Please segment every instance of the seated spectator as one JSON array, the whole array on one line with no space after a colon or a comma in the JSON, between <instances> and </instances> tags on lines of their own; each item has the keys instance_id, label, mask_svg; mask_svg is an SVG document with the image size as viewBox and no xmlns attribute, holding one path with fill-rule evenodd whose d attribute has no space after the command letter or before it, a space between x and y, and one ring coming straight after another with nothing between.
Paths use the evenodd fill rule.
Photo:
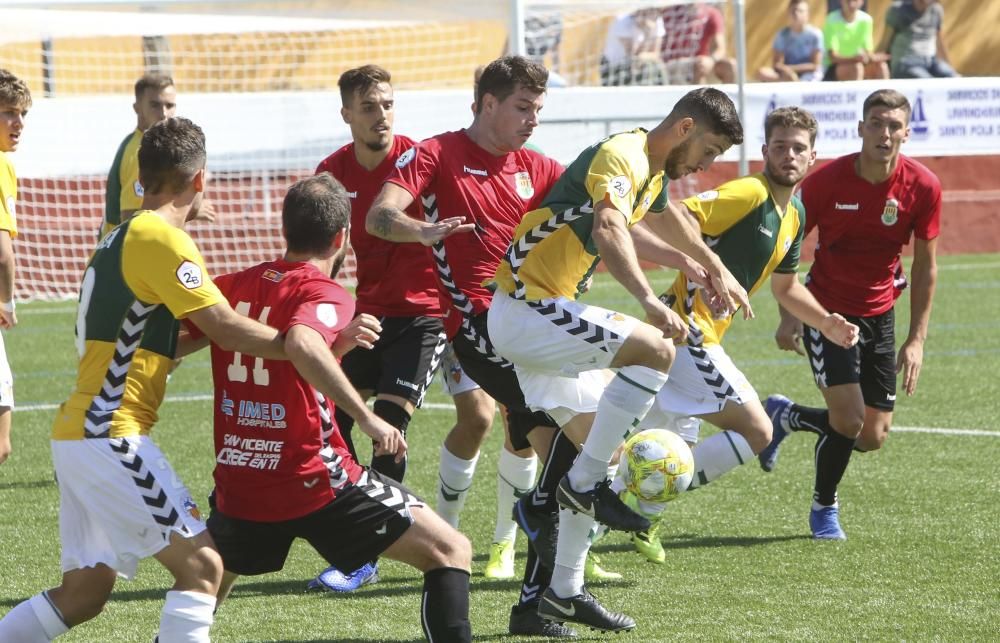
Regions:
<instances>
[{"instance_id":1,"label":"seated spectator","mask_svg":"<svg viewBox=\"0 0 1000 643\"><path fill-rule=\"evenodd\" d=\"M660 84L662 80L662 66L659 60L659 50L665 31L659 9L644 9L621 15L614 20L609 29L601 61L601 83L605 86Z\"/></svg>"},{"instance_id":2,"label":"seated spectator","mask_svg":"<svg viewBox=\"0 0 1000 643\"><path fill-rule=\"evenodd\" d=\"M723 83L735 82L736 61L726 55L725 26L723 16L719 10L704 3L698 2L693 4L668 6L661 11L666 34L661 49L661 54L671 84L705 84L713 77Z\"/></svg>"},{"instance_id":3,"label":"seated spectator","mask_svg":"<svg viewBox=\"0 0 1000 643\"><path fill-rule=\"evenodd\" d=\"M944 8L940 3L933 0L898 0L890 6L886 16L886 29L877 51L891 53L891 74L893 78L957 77L957 72L950 66L942 34Z\"/></svg>"},{"instance_id":4,"label":"seated spectator","mask_svg":"<svg viewBox=\"0 0 1000 643\"><path fill-rule=\"evenodd\" d=\"M813 81L822 79L823 34L821 30L809 23L809 4L807 0L791 0L788 7L789 25L778 32L773 43L773 66L761 68L758 72L758 79L765 82L782 81Z\"/></svg>"},{"instance_id":5,"label":"seated spectator","mask_svg":"<svg viewBox=\"0 0 1000 643\"><path fill-rule=\"evenodd\" d=\"M825 80L858 80L866 78L889 79L888 55L883 53L875 53L873 38L873 21L871 16L860 9L863 0L840 0L841 9L828 14L823 30L824 42L827 49Z\"/></svg>"}]
</instances>

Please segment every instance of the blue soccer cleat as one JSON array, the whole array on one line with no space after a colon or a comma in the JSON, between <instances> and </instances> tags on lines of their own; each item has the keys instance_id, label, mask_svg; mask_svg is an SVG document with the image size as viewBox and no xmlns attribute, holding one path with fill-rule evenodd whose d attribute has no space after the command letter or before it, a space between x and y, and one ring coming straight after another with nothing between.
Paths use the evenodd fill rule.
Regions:
<instances>
[{"instance_id":1,"label":"blue soccer cleat","mask_svg":"<svg viewBox=\"0 0 1000 643\"><path fill-rule=\"evenodd\" d=\"M786 438L789 432L784 428L781 421L782 415L786 413L793 403L789 398L779 394L768 396L765 405L765 410L772 423L772 441L757 455L761 468L766 472L771 472L774 468L777 460L780 443Z\"/></svg>"},{"instance_id":2,"label":"blue soccer cleat","mask_svg":"<svg viewBox=\"0 0 1000 643\"><path fill-rule=\"evenodd\" d=\"M812 509L810 513L810 526L814 539L823 540L846 540L847 538L839 523L839 510L838 506L825 506L818 509Z\"/></svg>"},{"instance_id":3,"label":"blue soccer cleat","mask_svg":"<svg viewBox=\"0 0 1000 643\"><path fill-rule=\"evenodd\" d=\"M378 570L377 563L369 562L350 573L345 574L334 566L328 568L307 584L307 590L322 590L340 593L352 592L365 585L378 582Z\"/></svg>"}]
</instances>

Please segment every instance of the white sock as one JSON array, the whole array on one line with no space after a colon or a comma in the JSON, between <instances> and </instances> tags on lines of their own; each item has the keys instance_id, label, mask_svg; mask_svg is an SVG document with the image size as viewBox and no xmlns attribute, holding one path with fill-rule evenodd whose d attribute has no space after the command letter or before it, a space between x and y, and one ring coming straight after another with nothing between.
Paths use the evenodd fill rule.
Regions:
<instances>
[{"instance_id":1,"label":"white sock","mask_svg":"<svg viewBox=\"0 0 1000 643\"><path fill-rule=\"evenodd\" d=\"M608 385L600 399L594 422L580 454L568 474L571 485L576 491L587 491L605 478L609 464L616 449L621 445L625 438L644 417L653 404L656 394L667 380L667 374L643 366L628 366L621 369Z\"/></svg>"},{"instance_id":2,"label":"white sock","mask_svg":"<svg viewBox=\"0 0 1000 643\"><path fill-rule=\"evenodd\" d=\"M57 609L51 603L44 592L18 604L0 620L0 641L9 641L21 643L47 643L69 630Z\"/></svg>"},{"instance_id":3,"label":"white sock","mask_svg":"<svg viewBox=\"0 0 1000 643\"><path fill-rule=\"evenodd\" d=\"M695 473L687 490L691 490L705 485L731 470L753 459L754 453L747 441L739 434L733 431L726 430L711 436L697 444L692 450L695 467Z\"/></svg>"},{"instance_id":4,"label":"white sock","mask_svg":"<svg viewBox=\"0 0 1000 643\"><path fill-rule=\"evenodd\" d=\"M834 505L823 505L819 503L814 500L811 507L812 510L815 511L826 508L831 507L839 508L839 502L835 500Z\"/></svg>"},{"instance_id":5,"label":"white sock","mask_svg":"<svg viewBox=\"0 0 1000 643\"><path fill-rule=\"evenodd\" d=\"M458 528L460 514L472 483L479 456L479 452L470 461L460 458L451 453L443 444L440 450L439 473L439 483L437 497L437 513L449 524L454 528Z\"/></svg>"},{"instance_id":6,"label":"white sock","mask_svg":"<svg viewBox=\"0 0 1000 643\"><path fill-rule=\"evenodd\" d=\"M493 542L513 541L516 535L517 526L512 517L513 506L517 499L530 491L534 484L537 467L537 460L533 455L528 458L522 458L510 452L505 448L501 448L498 462L497 485L497 507L496 524Z\"/></svg>"},{"instance_id":7,"label":"white sock","mask_svg":"<svg viewBox=\"0 0 1000 643\"><path fill-rule=\"evenodd\" d=\"M157 643L210 643L209 630L213 622L213 614L216 603L216 597L198 592L173 590L166 593L166 600L162 611Z\"/></svg>"},{"instance_id":8,"label":"white sock","mask_svg":"<svg viewBox=\"0 0 1000 643\"><path fill-rule=\"evenodd\" d=\"M591 533L597 523L594 519L582 513L575 513L567 509L560 509L556 556L550 586L553 592L560 598L567 598L582 594L584 585L584 566L590 546Z\"/></svg>"}]
</instances>

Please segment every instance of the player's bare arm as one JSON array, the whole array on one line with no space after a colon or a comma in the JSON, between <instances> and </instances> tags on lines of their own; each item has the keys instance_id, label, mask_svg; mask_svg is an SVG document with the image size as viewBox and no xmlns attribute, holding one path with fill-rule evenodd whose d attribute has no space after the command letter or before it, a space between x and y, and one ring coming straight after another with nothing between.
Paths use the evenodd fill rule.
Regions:
<instances>
[{"instance_id":1,"label":"player's bare arm","mask_svg":"<svg viewBox=\"0 0 1000 643\"><path fill-rule=\"evenodd\" d=\"M196 338L184 328L178 334L177 346L175 352L175 358L179 359L198 351L206 347L210 344L210 339L204 335Z\"/></svg>"},{"instance_id":2,"label":"player's bare arm","mask_svg":"<svg viewBox=\"0 0 1000 643\"><path fill-rule=\"evenodd\" d=\"M773 273L771 277L771 289L776 299L785 310L803 322L820 330L827 339L845 348L849 348L857 343L859 336L859 328L839 314L827 311L799 281L795 273Z\"/></svg>"},{"instance_id":3,"label":"player's bare arm","mask_svg":"<svg viewBox=\"0 0 1000 643\"><path fill-rule=\"evenodd\" d=\"M645 218L651 230L669 243L695 260L706 269L713 289L721 298L727 310L735 311L738 306L742 307L744 319L750 319L754 317L747 293L715 253L710 250L702 241L699 230L691 224L691 216L673 203L669 201L666 209L661 211L650 211Z\"/></svg>"},{"instance_id":4,"label":"player's bare arm","mask_svg":"<svg viewBox=\"0 0 1000 643\"><path fill-rule=\"evenodd\" d=\"M0 230L0 327L7 329L14 327L17 323L16 313L14 309L14 285L15 263L12 242L9 232Z\"/></svg>"},{"instance_id":5,"label":"player's bare arm","mask_svg":"<svg viewBox=\"0 0 1000 643\"><path fill-rule=\"evenodd\" d=\"M610 274L642 305L648 323L661 330L665 336L681 341L687 338L687 327L677 314L660 302L641 269L624 215L606 199L596 204L592 235L598 251Z\"/></svg>"},{"instance_id":6,"label":"player's bare arm","mask_svg":"<svg viewBox=\"0 0 1000 643\"><path fill-rule=\"evenodd\" d=\"M378 319L370 314L362 313L354 318L339 334L332 347L333 354L339 359L355 348L371 349L379 338L382 328Z\"/></svg>"},{"instance_id":7,"label":"player's bare arm","mask_svg":"<svg viewBox=\"0 0 1000 643\"><path fill-rule=\"evenodd\" d=\"M777 345L780 350L792 351L804 356L805 352L802 346L802 339L804 330L802 322L779 304L778 306L779 318L779 323L775 333L775 340Z\"/></svg>"},{"instance_id":8,"label":"player's bare arm","mask_svg":"<svg viewBox=\"0 0 1000 643\"><path fill-rule=\"evenodd\" d=\"M299 374L314 387L333 401L335 405L354 419L361 430L374 441L376 455L394 455L397 462L401 462L407 449L405 440L400 432L372 412L350 382L333 356L319 332L300 323L288 330L285 339L285 349Z\"/></svg>"},{"instance_id":9,"label":"player's bare arm","mask_svg":"<svg viewBox=\"0 0 1000 643\"><path fill-rule=\"evenodd\" d=\"M277 330L243 316L232 309L228 302L224 301L190 313L188 317L210 340L226 351L243 353L269 359L287 359L282 339Z\"/></svg>"},{"instance_id":10,"label":"player's bare arm","mask_svg":"<svg viewBox=\"0 0 1000 643\"><path fill-rule=\"evenodd\" d=\"M911 271L911 282L910 297L911 317L909 333L898 353L896 371L903 374L903 387L908 395L914 395L923 360L923 348L927 335L934 291L937 278L936 249L937 239L928 240L916 239L914 245L914 253Z\"/></svg>"},{"instance_id":11,"label":"player's bare arm","mask_svg":"<svg viewBox=\"0 0 1000 643\"><path fill-rule=\"evenodd\" d=\"M703 288L710 286L708 274L703 267L687 255L673 247L649 229L644 222L641 221L630 229L631 234L637 257L641 260L652 262L665 267L680 270L690 279Z\"/></svg>"},{"instance_id":12,"label":"player's bare arm","mask_svg":"<svg viewBox=\"0 0 1000 643\"><path fill-rule=\"evenodd\" d=\"M464 217L451 217L432 223L419 221L407 215L404 210L413 202L413 196L405 189L391 182L384 185L366 216L366 231L372 235L392 242L416 242L429 246L456 232L470 232L474 230L474 224L463 224Z\"/></svg>"}]
</instances>

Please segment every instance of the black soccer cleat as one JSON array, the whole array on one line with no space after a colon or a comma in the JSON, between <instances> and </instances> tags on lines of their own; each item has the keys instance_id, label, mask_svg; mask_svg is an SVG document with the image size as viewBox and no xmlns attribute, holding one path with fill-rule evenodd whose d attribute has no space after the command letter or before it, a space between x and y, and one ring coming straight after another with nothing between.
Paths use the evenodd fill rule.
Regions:
<instances>
[{"instance_id":1,"label":"black soccer cleat","mask_svg":"<svg viewBox=\"0 0 1000 643\"><path fill-rule=\"evenodd\" d=\"M573 490L567 475L562 478L557 486L556 499L561 507L590 516L610 529L631 532L641 532L650 529L651 525L650 521L627 506L610 488L610 479L599 483L590 491L580 492Z\"/></svg>"},{"instance_id":2,"label":"black soccer cleat","mask_svg":"<svg viewBox=\"0 0 1000 643\"><path fill-rule=\"evenodd\" d=\"M511 610L509 622L509 634L513 635L546 637L551 638L576 638L577 634L573 629L559 623L544 619L540 616L535 605L520 606L515 604Z\"/></svg>"},{"instance_id":3,"label":"black soccer cleat","mask_svg":"<svg viewBox=\"0 0 1000 643\"><path fill-rule=\"evenodd\" d=\"M637 626L634 619L622 613L609 611L599 603L595 597L585 587L582 594L563 599L557 596L549 587L543 594L537 610L540 617L558 623L571 622L587 626L596 630L618 632L632 630Z\"/></svg>"},{"instance_id":4,"label":"black soccer cleat","mask_svg":"<svg viewBox=\"0 0 1000 643\"><path fill-rule=\"evenodd\" d=\"M558 532L558 514L536 509L531 502L530 493L519 499L514 505L512 517L526 535L537 556L546 567L553 569L554 565Z\"/></svg>"}]
</instances>

